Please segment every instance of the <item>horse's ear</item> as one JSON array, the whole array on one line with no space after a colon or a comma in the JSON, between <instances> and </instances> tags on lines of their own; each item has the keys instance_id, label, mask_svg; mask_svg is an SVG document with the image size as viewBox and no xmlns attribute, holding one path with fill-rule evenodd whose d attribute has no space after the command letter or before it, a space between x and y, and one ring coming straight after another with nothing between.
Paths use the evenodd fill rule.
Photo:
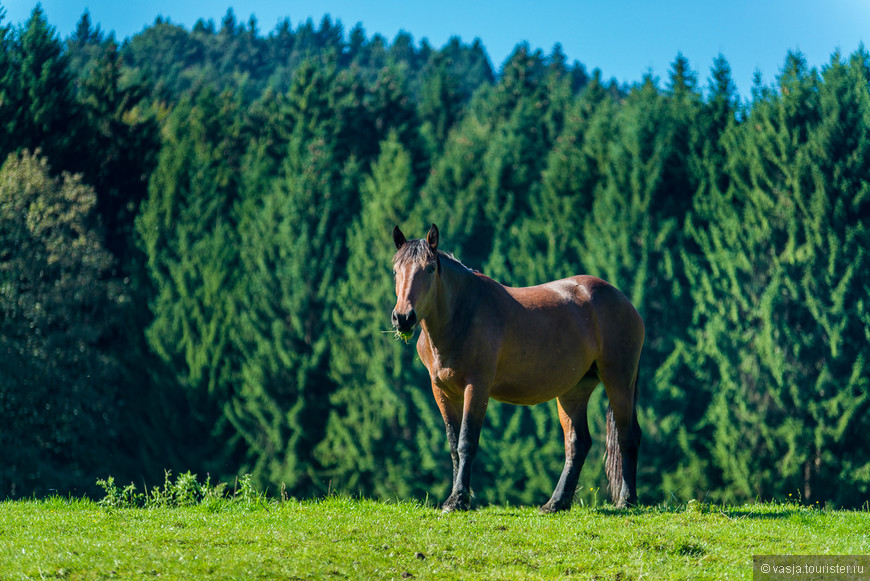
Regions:
<instances>
[{"instance_id":1,"label":"horse's ear","mask_svg":"<svg viewBox=\"0 0 870 581\"><path fill-rule=\"evenodd\" d=\"M406 242L406 237L401 231L398 225L395 225L393 231L393 240L397 249L401 249Z\"/></svg>"},{"instance_id":2,"label":"horse's ear","mask_svg":"<svg viewBox=\"0 0 870 581\"><path fill-rule=\"evenodd\" d=\"M427 242L433 251L437 250L437 248L439 241L439 231L436 225L433 223L428 233L426 238Z\"/></svg>"}]
</instances>

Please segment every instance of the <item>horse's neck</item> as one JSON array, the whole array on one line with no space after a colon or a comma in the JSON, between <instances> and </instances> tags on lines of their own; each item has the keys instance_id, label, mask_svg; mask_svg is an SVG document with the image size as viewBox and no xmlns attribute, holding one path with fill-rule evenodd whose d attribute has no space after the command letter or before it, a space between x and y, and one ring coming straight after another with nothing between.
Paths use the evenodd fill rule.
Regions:
<instances>
[{"instance_id":1,"label":"horse's neck","mask_svg":"<svg viewBox=\"0 0 870 581\"><path fill-rule=\"evenodd\" d=\"M439 294L439 300L437 320L429 321L430 335L433 341L439 342L448 338L454 338L468 335L467 328L471 325L477 311L485 301L488 294L492 291L486 281L478 277L475 273L458 263L442 261L441 288Z\"/></svg>"}]
</instances>

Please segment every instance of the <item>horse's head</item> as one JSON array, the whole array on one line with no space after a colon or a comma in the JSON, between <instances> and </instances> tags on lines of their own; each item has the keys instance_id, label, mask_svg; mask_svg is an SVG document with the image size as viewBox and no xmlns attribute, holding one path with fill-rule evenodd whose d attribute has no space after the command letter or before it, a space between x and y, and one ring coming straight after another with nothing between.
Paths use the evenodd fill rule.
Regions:
<instances>
[{"instance_id":1,"label":"horse's head","mask_svg":"<svg viewBox=\"0 0 870 581\"><path fill-rule=\"evenodd\" d=\"M427 316L433 305L437 278L440 271L440 265L437 249L439 237L439 230L433 223L425 239L408 241L397 225L393 229L393 238L397 251L393 260L396 287L397 303L392 313L392 325L400 336L407 340L411 335L416 324Z\"/></svg>"}]
</instances>

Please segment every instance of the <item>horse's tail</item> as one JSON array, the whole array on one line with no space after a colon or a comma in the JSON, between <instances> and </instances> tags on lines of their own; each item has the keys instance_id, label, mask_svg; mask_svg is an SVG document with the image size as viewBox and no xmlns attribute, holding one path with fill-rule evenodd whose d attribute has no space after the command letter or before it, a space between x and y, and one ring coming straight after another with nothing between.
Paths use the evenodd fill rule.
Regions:
<instances>
[{"instance_id":1,"label":"horse's tail","mask_svg":"<svg viewBox=\"0 0 870 581\"><path fill-rule=\"evenodd\" d=\"M619 448L616 427L612 407L608 405L606 416L606 435L605 470L608 480L613 503L617 505L621 492L623 478L622 471L622 455Z\"/></svg>"},{"instance_id":2,"label":"horse's tail","mask_svg":"<svg viewBox=\"0 0 870 581\"><path fill-rule=\"evenodd\" d=\"M606 435L605 468L613 503L618 506L622 492L623 476L623 468L622 455L619 447L617 429L612 408L609 404L606 415ZM636 406L638 378L636 374L633 384L634 392L633 396L634 404L632 407Z\"/></svg>"}]
</instances>

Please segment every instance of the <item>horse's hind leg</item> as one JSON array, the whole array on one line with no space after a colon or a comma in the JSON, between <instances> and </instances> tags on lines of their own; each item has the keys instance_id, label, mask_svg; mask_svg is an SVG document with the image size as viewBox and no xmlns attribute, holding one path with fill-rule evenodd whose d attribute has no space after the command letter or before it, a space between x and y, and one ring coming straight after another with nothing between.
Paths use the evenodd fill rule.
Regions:
<instances>
[{"instance_id":1,"label":"horse's hind leg","mask_svg":"<svg viewBox=\"0 0 870 581\"><path fill-rule=\"evenodd\" d=\"M551 498L540 510L544 513L552 513L570 508L578 482L580 473L591 445L591 437L588 429L587 416L587 406L591 394L599 382L598 377L593 375L585 377L575 388L557 398L560 421L564 433L565 449L565 464L559 480Z\"/></svg>"},{"instance_id":2,"label":"horse's hind leg","mask_svg":"<svg viewBox=\"0 0 870 581\"><path fill-rule=\"evenodd\" d=\"M642 434L636 415L636 398L637 372L635 367L632 371L624 368L609 368L603 365L599 369L599 374L604 384L610 406L607 414L612 414L612 425L608 417L607 453L608 459L607 472L614 504L619 508L637 504L637 494L636 479L638 452ZM614 439L612 429L617 430Z\"/></svg>"}]
</instances>

